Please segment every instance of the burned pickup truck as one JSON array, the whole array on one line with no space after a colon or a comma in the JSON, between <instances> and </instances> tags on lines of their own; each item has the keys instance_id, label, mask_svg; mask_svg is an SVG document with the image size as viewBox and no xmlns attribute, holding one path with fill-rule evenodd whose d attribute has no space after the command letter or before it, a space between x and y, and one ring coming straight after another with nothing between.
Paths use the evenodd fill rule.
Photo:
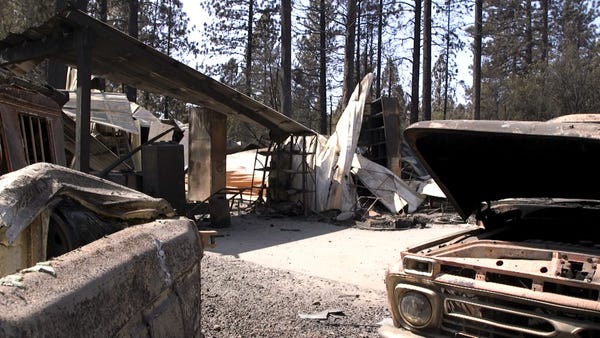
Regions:
<instances>
[{"instance_id":1,"label":"burned pickup truck","mask_svg":"<svg viewBox=\"0 0 600 338\"><path fill-rule=\"evenodd\" d=\"M63 336L86 337L133 336L140 337L160 337L169 336L200 337L200 262L205 245L194 222L184 217L176 217L174 210L166 200L149 196L137 191L97 177L54 164L36 163L0 176L0 337L54 337Z\"/></svg>"},{"instance_id":2,"label":"burned pickup truck","mask_svg":"<svg viewBox=\"0 0 600 338\"><path fill-rule=\"evenodd\" d=\"M600 131L597 124L581 123L495 121L430 121L414 124L405 130L405 139L464 219L474 218L476 225L458 233L407 249L387 270L385 280L394 327L383 327L381 333L385 336L403 336L408 331L430 337L600 337L600 275L596 275L600 256L600 240L595 229L600 221L600 165L597 158L600 153Z\"/></svg>"}]
</instances>

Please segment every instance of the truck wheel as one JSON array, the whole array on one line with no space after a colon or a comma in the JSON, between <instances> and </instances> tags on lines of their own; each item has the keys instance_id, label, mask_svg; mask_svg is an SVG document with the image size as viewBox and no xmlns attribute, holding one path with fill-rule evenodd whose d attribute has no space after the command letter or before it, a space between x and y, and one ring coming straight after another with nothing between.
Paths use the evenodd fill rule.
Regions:
<instances>
[{"instance_id":1,"label":"truck wheel","mask_svg":"<svg viewBox=\"0 0 600 338\"><path fill-rule=\"evenodd\" d=\"M62 216L55 211L51 214L48 231L47 250L47 259L59 256L68 252L80 246L79 239L73 228L64 220Z\"/></svg>"}]
</instances>

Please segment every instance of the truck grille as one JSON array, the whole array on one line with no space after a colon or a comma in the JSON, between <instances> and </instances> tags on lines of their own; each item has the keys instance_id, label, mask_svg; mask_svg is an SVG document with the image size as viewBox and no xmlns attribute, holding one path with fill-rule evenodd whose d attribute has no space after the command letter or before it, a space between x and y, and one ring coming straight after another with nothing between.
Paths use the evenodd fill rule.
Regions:
<instances>
[{"instance_id":1,"label":"truck grille","mask_svg":"<svg viewBox=\"0 0 600 338\"><path fill-rule=\"evenodd\" d=\"M444 311L442 322L442 329L453 336L474 337L491 337L495 338L514 337L528 338L533 337L552 337L556 336L589 337L600 337L600 314L583 314L533 305L504 301L490 297L459 293L451 290L445 290ZM570 332L578 332L578 334L569 335Z\"/></svg>"}]
</instances>

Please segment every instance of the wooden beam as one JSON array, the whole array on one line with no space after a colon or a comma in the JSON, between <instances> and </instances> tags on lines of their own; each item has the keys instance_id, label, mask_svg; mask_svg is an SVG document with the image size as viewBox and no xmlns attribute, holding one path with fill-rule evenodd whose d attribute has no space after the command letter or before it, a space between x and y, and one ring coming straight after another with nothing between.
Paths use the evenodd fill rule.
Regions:
<instances>
[{"instance_id":1,"label":"wooden beam","mask_svg":"<svg viewBox=\"0 0 600 338\"><path fill-rule=\"evenodd\" d=\"M226 140L227 130L226 121L227 119L225 115L212 111L208 111L210 123L210 140L211 144L210 155L211 196L208 207L212 226L220 228L227 227L231 225L230 213L227 196L225 192L226 184Z\"/></svg>"},{"instance_id":2,"label":"wooden beam","mask_svg":"<svg viewBox=\"0 0 600 338\"><path fill-rule=\"evenodd\" d=\"M83 29L76 32L76 38L78 46L77 67L77 101L76 124L76 140L75 163L75 169L87 173L89 172L90 154L90 127L91 105L91 64L93 40L93 36L87 29Z\"/></svg>"},{"instance_id":3,"label":"wooden beam","mask_svg":"<svg viewBox=\"0 0 600 338\"><path fill-rule=\"evenodd\" d=\"M52 58L62 53L67 53L72 51L77 47L73 32L61 30L44 39L36 40L27 40L16 46L0 49L0 65L7 65L26 61L36 59Z\"/></svg>"},{"instance_id":4,"label":"wooden beam","mask_svg":"<svg viewBox=\"0 0 600 338\"><path fill-rule=\"evenodd\" d=\"M208 199L212 193L211 170L211 142L210 115L207 109L195 107L191 112L189 116L189 126L188 147L189 151L188 168L188 190L187 199L191 201L204 201Z\"/></svg>"}]
</instances>

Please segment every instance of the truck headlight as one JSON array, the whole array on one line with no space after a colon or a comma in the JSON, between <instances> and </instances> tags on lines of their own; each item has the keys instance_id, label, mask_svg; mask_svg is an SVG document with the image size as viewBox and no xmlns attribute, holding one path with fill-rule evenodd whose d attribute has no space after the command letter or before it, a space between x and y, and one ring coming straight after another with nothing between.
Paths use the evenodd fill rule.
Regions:
<instances>
[{"instance_id":1,"label":"truck headlight","mask_svg":"<svg viewBox=\"0 0 600 338\"><path fill-rule=\"evenodd\" d=\"M399 300L399 306L400 314L406 323L416 327L424 327L431 321L433 313L432 305L428 297L422 293L415 291L407 291L402 294Z\"/></svg>"},{"instance_id":2,"label":"truck headlight","mask_svg":"<svg viewBox=\"0 0 600 338\"><path fill-rule=\"evenodd\" d=\"M432 259L416 256L405 256L403 259L403 266L405 273L409 274L422 276L429 277L433 277L434 271L435 261Z\"/></svg>"}]
</instances>

